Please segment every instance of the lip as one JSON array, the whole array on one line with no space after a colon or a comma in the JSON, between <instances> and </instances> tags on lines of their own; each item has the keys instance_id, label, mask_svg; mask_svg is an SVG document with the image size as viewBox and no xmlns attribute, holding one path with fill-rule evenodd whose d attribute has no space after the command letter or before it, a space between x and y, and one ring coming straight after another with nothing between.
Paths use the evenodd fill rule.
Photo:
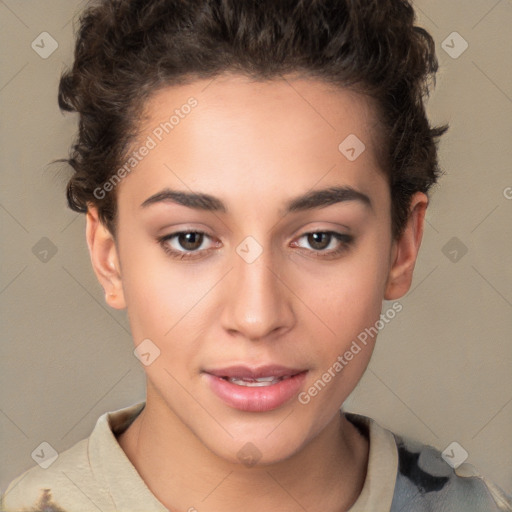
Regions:
<instances>
[{"instance_id":1,"label":"lip","mask_svg":"<svg viewBox=\"0 0 512 512\"><path fill-rule=\"evenodd\" d=\"M226 368L204 371L204 375L212 392L230 407L243 411L252 412L265 412L281 407L299 392L304 383L308 370L287 368L282 366L271 365L254 368L250 368L246 366L233 366ZM245 387L230 382L222 377L256 378L271 377L289 377L272 385L257 387Z\"/></svg>"},{"instance_id":2,"label":"lip","mask_svg":"<svg viewBox=\"0 0 512 512\"><path fill-rule=\"evenodd\" d=\"M237 365L233 366L209 370L204 370L206 373L220 377L258 378L265 377L276 377L293 376L306 370L303 368L290 368L278 365L267 365L254 368L242 365Z\"/></svg>"}]
</instances>

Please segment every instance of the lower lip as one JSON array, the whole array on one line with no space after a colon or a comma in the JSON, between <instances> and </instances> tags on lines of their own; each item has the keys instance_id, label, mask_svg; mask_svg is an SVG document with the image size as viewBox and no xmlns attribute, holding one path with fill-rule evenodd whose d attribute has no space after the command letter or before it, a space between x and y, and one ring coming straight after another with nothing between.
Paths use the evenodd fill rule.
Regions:
<instances>
[{"instance_id":1,"label":"lower lip","mask_svg":"<svg viewBox=\"0 0 512 512\"><path fill-rule=\"evenodd\" d=\"M228 405L239 410L253 412L262 412L276 409L284 404L298 393L305 380L307 370L301 373L280 381L273 385L257 387L241 386L230 382L222 378L211 374L205 373L207 379L212 391Z\"/></svg>"}]
</instances>

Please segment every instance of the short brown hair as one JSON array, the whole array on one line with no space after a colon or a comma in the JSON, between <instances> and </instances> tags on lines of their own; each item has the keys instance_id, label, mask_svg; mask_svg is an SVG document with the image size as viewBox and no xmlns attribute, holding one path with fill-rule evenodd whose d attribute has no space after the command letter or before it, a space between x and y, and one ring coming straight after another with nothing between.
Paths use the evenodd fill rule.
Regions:
<instances>
[{"instance_id":1,"label":"short brown hair","mask_svg":"<svg viewBox=\"0 0 512 512\"><path fill-rule=\"evenodd\" d=\"M374 99L383 133L385 162L381 166L389 179L392 207L392 233L395 238L401 234L407 220L411 196L416 191L427 192L442 173L438 165L437 139L448 127L430 127L423 104L438 67L433 39L425 30L414 25L415 15L409 0L104 0L91 5L81 14L72 68L62 74L58 97L61 110L79 112L79 133L66 161L75 169L67 187L68 205L75 211L86 212L88 203L96 204L102 221L115 236L116 212L115 189L99 200L93 192L111 177L123 162L131 140L136 136L136 123L145 102L153 92L163 87L216 76L224 72L234 72L269 81L286 73L296 72L365 94Z\"/></svg>"}]
</instances>

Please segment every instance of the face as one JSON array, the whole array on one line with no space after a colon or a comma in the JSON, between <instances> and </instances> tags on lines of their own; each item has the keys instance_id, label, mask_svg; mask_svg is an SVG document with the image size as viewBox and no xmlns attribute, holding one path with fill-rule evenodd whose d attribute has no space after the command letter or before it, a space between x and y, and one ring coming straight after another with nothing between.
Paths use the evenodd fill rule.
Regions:
<instances>
[{"instance_id":1,"label":"face","mask_svg":"<svg viewBox=\"0 0 512 512\"><path fill-rule=\"evenodd\" d=\"M369 361L376 339L370 337L355 350L354 339L380 319L383 298L396 299L408 288L421 233L421 208L418 222L405 232L403 244L391 240L390 189L376 159L374 110L361 96L311 80L252 82L240 76L225 75L216 79L163 89L150 99L135 149L138 153L136 166L117 184L118 218L116 243L94 219L94 207L88 216L88 239L97 275L110 296L107 300L114 307L127 309L135 346L143 343L147 381L147 408L163 422L182 425L216 455L237 463L242 450L254 445L262 463L283 460L299 450L327 427L361 377ZM175 113L172 126L164 124Z\"/></svg>"}]
</instances>

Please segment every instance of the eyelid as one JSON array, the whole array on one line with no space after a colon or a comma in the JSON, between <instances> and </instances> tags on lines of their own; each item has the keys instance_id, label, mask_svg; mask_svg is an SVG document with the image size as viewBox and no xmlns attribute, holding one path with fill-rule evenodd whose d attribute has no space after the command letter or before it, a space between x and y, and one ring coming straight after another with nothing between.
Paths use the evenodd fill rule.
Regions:
<instances>
[{"instance_id":1,"label":"eyelid","mask_svg":"<svg viewBox=\"0 0 512 512\"><path fill-rule=\"evenodd\" d=\"M299 240L313 234L326 234L332 237L330 241L331 243L333 239L338 242L338 248L326 250L324 249L321 250L307 249L300 247L297 248L304 251L315 258L322 258L326 259L333 258L340 255L349 249L353 244L356 238L352 235L347 233L340 233L336 231L320 229L306 232L295 239ZM292 243L296 244L299 242L294 242Z\"/></svg>"},{"instance_id":2,"label":"eyelid","mask_svg":"<svg viewBox=\"0 0 512 512\"><path fill-rule=\"evenodd\" d=\"M206 238L212 240L214 237L206 232L199 229L183 229L158 237L157 240L158 242L163 243L176 238L180 235L191 233L202 235ZM185 253L198 253L204 251L208 249L202 249L201 251L195 250L197 251L179 251Z\"/></svg>"}]
</instances>

